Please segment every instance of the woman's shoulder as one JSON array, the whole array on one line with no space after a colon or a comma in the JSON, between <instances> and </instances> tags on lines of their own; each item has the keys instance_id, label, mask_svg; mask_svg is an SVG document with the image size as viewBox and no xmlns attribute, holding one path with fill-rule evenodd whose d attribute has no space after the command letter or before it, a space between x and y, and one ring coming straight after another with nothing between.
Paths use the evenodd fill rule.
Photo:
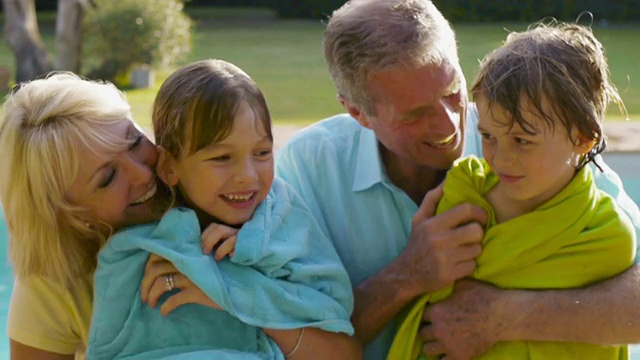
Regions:
<instances>
[{"instance_id":1,"label":"woman's shoulder","mask_svg":"<svg viewBox=\"0 0 640 360\"><path fill-rule=\"evenodd\" d=\"M79 280L70 287L61 285L45 277L37 276L26 276L15 279L9 308L7 329L9 338L31 347L61 353L74 353L77 347L85 343L87 339L92 305L92 291L90 277Z\"/></svg>"}]
</instances>

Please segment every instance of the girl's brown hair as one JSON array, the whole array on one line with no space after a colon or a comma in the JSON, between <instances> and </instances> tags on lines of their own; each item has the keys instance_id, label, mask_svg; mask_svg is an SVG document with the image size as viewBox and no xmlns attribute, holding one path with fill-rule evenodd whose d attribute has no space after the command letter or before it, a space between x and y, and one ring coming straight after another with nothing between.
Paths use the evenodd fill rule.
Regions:
<instances>
[{"instance_id":1,"label":"girl's brown hair","mask_svg":"<svg viewBox=\"0 0 640 360\"><path fill-rule=\"evenodd\" d=\"M228 136L232 128L235 116L241 102L247 102L267 132L268 137L272 140L271 119L265 99L257 85L246 73L236 66L223 60L205 60L190 64L172 73L162 85L154 102L152 116L156 144L161 146L175 158L193 153ZM184 147L189 143L189 149Z\"/></svg>"}]
</instances>

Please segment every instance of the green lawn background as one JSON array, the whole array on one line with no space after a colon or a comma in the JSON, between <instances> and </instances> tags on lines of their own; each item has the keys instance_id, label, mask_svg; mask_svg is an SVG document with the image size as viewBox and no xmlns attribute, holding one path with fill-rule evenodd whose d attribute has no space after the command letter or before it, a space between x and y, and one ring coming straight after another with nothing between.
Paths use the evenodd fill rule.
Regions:
<instances>
[{"instance_id":1,"label":"green lawn background","mask_svg":"<svg viewBox=\"0 0 640 360\"><path fill-rule=\"evenodd\" d=\"M234 63L250 74L263 90L269 104L274 122L307 124L343 111L335 98L335 92L323 59L321 47L322 34L325 24L321 21L277 20L269 10L253 9L190 8L188 12L195 22L193 44L193 50L184 63L207 58L220 58ZM640 47L635 45L640 39L640 26L622 25L611 25L605 28L595 27L594 32L607 49L612 77L621 93L632 120L640 120ZM500 45L509 30L524 30L527 24L460 24L453 24L457 34L460 51L461 65L470 84L477 72L478 62L486 53ZM132 106L134 117L141 125L148 127L150 123L150 111L153 99L161 83L172 69L157 71L156 87L140 90L126 90L127 97ZM53 54L54 13L43 13L39 15L41 33L47 49ZM6 43L0 41L0 66L8 66L13 72L14 64L13 56ZM621 120L621 113L613 106L606 120Z\"/></svg>"}]
</instances>

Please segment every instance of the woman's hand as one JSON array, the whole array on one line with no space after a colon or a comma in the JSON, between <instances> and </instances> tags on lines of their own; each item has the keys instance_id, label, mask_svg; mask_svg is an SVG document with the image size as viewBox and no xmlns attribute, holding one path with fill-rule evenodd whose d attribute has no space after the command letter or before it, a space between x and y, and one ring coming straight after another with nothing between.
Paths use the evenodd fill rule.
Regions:
<instances>
[{"instance_id":1,"label":"woman's hand","mask_svg":"<svg viewBox=\"0 0 640 360\"><path fill-rule=\"evenodd\" d=\"M181 305L192 303L206 306L221 310L223 309L212 300L188 278L180 273L178 271L172 263L157 255L151 254L145 267L145 271L141 285L141 297L142 301L147 303L150 307L155 308L160 298L165 292L179 289L180 291L168 297L162 305L160 309L161 315L165 316Z\"/></svg>"},{"instance_id":2,"label":"woman's hand","mask_svg":"<svg viewBox=\"0 0 640 360\"><path fill-rule=\"evenodd\" d=\"M209 254L215 250L214 258L218 261L228 255L232 257L235 249L237 229L224 225L213 223L206 228L201 237L201 246L204 254Z\"/></svg>"}]
</instances>

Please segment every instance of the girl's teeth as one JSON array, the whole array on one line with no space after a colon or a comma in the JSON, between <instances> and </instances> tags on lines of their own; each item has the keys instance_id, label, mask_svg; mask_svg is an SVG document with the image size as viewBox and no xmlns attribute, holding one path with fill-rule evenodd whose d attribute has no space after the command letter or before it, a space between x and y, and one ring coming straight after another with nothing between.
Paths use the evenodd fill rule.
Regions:
<instances>
[{"instance_id":1,"label":"girl's teeth","mask_svg":"<svg viewBox=\"0 0 640 360\"><path fill-rule=\"evenodd\" d=\"M248 194L250 195L225 195L226 198L232 201L247 201L251 198L253 194Z\"/></svg>"}]
</instances>

